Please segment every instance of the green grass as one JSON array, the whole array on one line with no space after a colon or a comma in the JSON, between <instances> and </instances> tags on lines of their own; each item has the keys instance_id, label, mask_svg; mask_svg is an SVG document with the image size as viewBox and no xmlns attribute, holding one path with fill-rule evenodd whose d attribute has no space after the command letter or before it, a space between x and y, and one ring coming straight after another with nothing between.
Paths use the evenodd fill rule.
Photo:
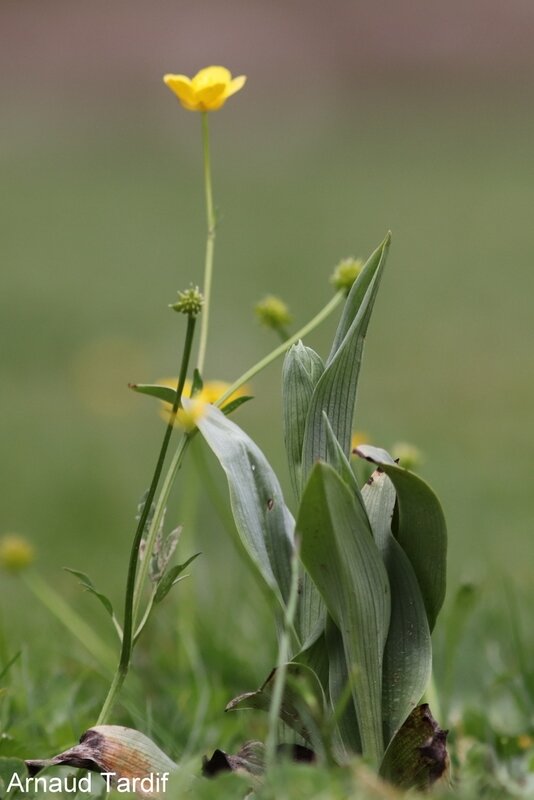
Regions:
<instances>
[{"instance_id":1,"label":"green grass","mask_svg":"<svg viewBox=\"0 0 534 800\"><path fill-rule=\"evenodd\" d=\"M313 114L305 128L289 112L283 129L265 119L215 118L215 196L222 215L216 248L213 325L208 354L208 376L232 379L274 345L270 334L256 327L251 308L263 293L277 292L289 302L299 323L309 318L329 296L328 275L340 257L366 255L392 228L392 250L369 336L355 425L380 446L402 439L415 442L427 455L422 471L443 501L450 531L450 593L446 612L435 633L435 671L445 725L450 726L454 773L462 779L465 795L500 797L512 792L505 777L534 769L532 747L521 750L517 736L534 734L533 642L528 617L510 606L509 582L520 610L532 605L531 502L527 479L533 443L530 320L532 187L528 171L532 123L513 105L499 116L490 101L457 110L417 96L364 106L358 116ZM1 453L2 530L16 530L36 544L40 573L113 645L113 634L101 609L60 567L81 568L120 607L136 504L148 483L163 430L152 400L130 394L125 384L176 374L183 325L166 307L190 281L201 282L204 226L197 131L193 118L172 117L177 139L141 126L132 118L101 125L98 135L30 135L9 144L0 209L5 228L0 316L3 340ZM180 475L169 512L169 525L185 524L179 558L203 550L188 579L167 599L140 644L128 698L118 718L151 734L172 757L194 760L217 747L233 752L244 739L264 737L266 721L258 715L223 715L226 700L261 683L275 662L275 638L269 607L229 540L192 458ZM0 755L43 756L69 746L94 720L108 686L90 658L15 579L2 577L1 665L21 651L2 682ZM280 423L280 364L254 381L255 401L238 412L238 420L258 442L279 474L290 497ZM286 767L272 796L333 798L356 792L348 775ZM464 579L476 582L475 606L458 633L452 598ZM236 778L219 784L198 783L193 797L237 797ZM324 353L333 330L331 321L309 343ZM210 470L223 497L226 487L211 460Z\"/></svg>"}]
</instances>

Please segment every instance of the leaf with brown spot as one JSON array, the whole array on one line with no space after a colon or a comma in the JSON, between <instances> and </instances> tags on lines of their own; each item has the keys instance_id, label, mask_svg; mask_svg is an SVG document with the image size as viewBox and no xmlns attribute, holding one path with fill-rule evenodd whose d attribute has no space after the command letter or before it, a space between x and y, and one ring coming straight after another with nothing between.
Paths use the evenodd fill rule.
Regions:
<instances>
[{"instance_id":1,"label":"leaf with brown spot","mask_svg":"<svg viewBox=\"0 0 534 800\"><path fill-rule=\"evenodd\" d=\"M263 774L264 770L264 746L262 742L256 741L251 741L244 744L235 755L228 754L220 749L215 750L211 758L203 757L202 773L204 777L212 778L223 772L245 772L257 776Z\"/></svg>"},{"instance_id":2,"label":"leaf with brown spot","mask_svg":"<svg viewBox=\"0 0 534 800\"><path fill-rule=\"evenodd\" d=\"M31 777L46 767L64 765L85 769L99 773L115 773L116 780L123 778L143 778L153 774L171 773L177 769L177 764L158 748L152 740L137 730L115 725L101 725L90 729L82 735L79 744L49 759L26 760L26 765ZM152 794L140 794L145 797L152 797Z\"/></svg>"},{"instance_id":3,"label":"leaf with brown spot","mask_svg":"<svg viewBox=\"0 0 534 800\"><path fill-rule=\"evenodd\" d=\"M449 773L449 760L446 745L448 732L441 729L434 719L427 704L423 704L414 709L387 749L380 770L380 775L402 789L415 788L419 790L427 790L439 780L447 781Z\"/></svg>"}]
</instances>

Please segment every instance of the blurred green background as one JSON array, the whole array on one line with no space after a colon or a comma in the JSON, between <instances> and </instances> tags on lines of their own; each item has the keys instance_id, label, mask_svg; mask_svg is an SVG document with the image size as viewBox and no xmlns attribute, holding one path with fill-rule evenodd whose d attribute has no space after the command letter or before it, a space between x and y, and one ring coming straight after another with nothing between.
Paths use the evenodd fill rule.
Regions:
<instances>
[{"instance_id":1,"label":"blurred green background","mask_svg":"<svg viewBox=\"0 0 534 800\"><path fill-rule=\"evenodd\" d=\"M394 241L368 339L355 425L380 447L407 439L426 454L422 473L443 500L450 531L450 582L512 580L521 592L532 584L532 453L534 448L532 350L533 161L534 113L532 109L534 8L528 4L487 2L436 4L335 1L329 4L248 2L71 3L3 0L0 6L2 117L1 269L1 532L20 532L35 544L40 572L102 632L107 622L61 567L82 568L119 605L137 502L148 484L164 429L153 400L129 393L127 384L176 374L184 325L167 307L177 290L202 279L205 228L199 116L184 111L160 80L165 71L193 73L206 64L220 63L249 78L245 89L211 118L215 199L221 220L217 236L213 311L206 377L233 379L277 343L254 319L253 304L269 291L288 301L298 326L308 320L332 295L327 276L342 256L367 256L391 228ZM205 626L211 649L202 654L211 668L233 639L259 680L270 670L275 641L264 634L268 611L222 526L192 457L182 471L168 516L169 524L185 523L180 555L203 550L188 579L166 603L160 627L176 636ZM280 362L253 382L254 400L234 417L257 441L281 476L289 499L280 418ZM14 579L2 576L1 594L5 627L15 641L47 641L53 658L60 659L65 645L56 623ZM332 319L307 342L325 355L336 323ZM245 690L235 663L229 667L238 690ZM211 473L225 492L215 464L208 459ZM228 599L238 585L238 606Z\"/></svg>"}]
</instances>

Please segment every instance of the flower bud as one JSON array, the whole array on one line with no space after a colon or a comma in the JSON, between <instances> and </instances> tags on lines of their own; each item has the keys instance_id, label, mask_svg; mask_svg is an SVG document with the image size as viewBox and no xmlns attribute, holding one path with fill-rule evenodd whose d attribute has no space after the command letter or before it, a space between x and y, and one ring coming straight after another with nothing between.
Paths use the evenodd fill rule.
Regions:
<instances>
[{"instance_id":1,"label":"flower bud","mask_svg":"<svg viewBox=\"0 0 534 800\"><path fill-rule=\"evenodd\" d=\"M343 259L339 262L331 276L330 281L337 291L341 290L348 294L353 284L359 275L363 267L363 260L359 258L357 259L351 257Z\"/></svg>"},{"instance_id":2,"label":"flower bud","mask_svg":"<svg viewBox=\"0 0 534 800\"><path fill-rule=\"evenodd\" d=\"M9 572L14 573L20 572L27 568L33 561L35 556L34 549L30 543L24 538L15 534L7 534L0 539L0 566Z\"/></svg>"},{"instance_id":3,"label":"flower bud","mask_svg":"<svg viewBox=\"0 0 534 800\"><path fill-rule=\"evenodd\" d=\"M175 311L195 317L199 314L204 303L204 298L200 291L198 286L195 287L191 286L188 290L178 292L178 301L175 303L170 305Z\"/></svg>"},{"instance_id":4,"label":"flower bud","mask_svg":"<svg viewBox=\"0 0 534 800\"><path fill-rule=\"evenodd\" d=\"M283 328L292 322L292 316L289 311L288 307L284 301L273 295L269 295L255 305L255 312L261 324L276 330Z\"/></svg>"}]
</instances>

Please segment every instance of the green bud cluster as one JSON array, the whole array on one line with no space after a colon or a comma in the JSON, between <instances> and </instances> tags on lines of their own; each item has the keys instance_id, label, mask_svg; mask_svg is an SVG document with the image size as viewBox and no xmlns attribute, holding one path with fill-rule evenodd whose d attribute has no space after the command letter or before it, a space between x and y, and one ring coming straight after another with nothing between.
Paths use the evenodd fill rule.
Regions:
<instances>
[{"instance_id":1,"label":"green bud cluster","mask_svg":"<svg viewBox=\"0 0 534 800\"><path fill-rule=\"evenodd\" d=\"M276 330L284 327L291 323L292 316L286 303L279 298L273 295L269 295L255 305L255 312L261 323L266 326Z\"/></svg>"},{"instance_id":2,"label":"green bud cluster","mask_svg":"<svg viewBox=\"0 0 534 800\"><path fill-rule=\"evenodd\" d=\"M350 257L341 260L336 267L330 278L330 282L334 286L336 290L343 290L347 295L359 275L363 267L363 260Z\"/></svg>"},{"instance_id":3,"label":"green bud cluster","mask_svg":"<svg viewBox=\"0 0 534 800\"><path fill-rule=\"evenodd\" d=\"M176 303L169 305L177 312L196 317L200 312L204 303L204 298L197 285L196 287L191 286L188 290L178 292L178 299Z\"/></svg>"}]
</instances>

